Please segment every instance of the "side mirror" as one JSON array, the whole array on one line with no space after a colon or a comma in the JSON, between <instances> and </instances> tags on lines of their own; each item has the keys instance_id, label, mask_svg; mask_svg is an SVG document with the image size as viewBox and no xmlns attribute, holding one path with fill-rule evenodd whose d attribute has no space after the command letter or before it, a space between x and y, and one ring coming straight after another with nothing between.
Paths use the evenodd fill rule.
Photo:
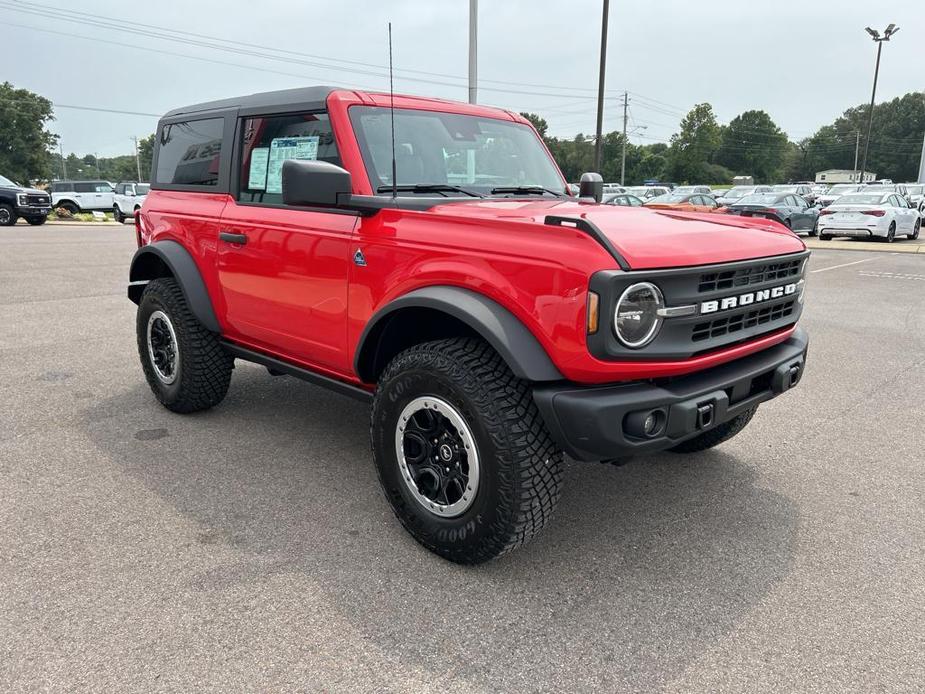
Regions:
<instances>
[{"instance_id":1,"label":"side mirror","mask_svg":"<svg viewBox=\"0 0 925 694\"><path fill-rule=\"evenodd\" d=\"M286 205L305 206L318 206L333 207L345 202L352 190L350 173L345 169L327 162L312 160L285 160L282 165L281 184L283 200Z\"/></svg>"},{"instance_id":2,"label":"side mirror","mask_svg":"<svg viewBox=\"0 0 925 694\"><path fill-rule=\"evenodd\" d=\"M601 174L588 172L581 175L579 186L579 198L592 198L599 203L602 201L603 193L603 180Z\"/></svg>"}]
</instances>

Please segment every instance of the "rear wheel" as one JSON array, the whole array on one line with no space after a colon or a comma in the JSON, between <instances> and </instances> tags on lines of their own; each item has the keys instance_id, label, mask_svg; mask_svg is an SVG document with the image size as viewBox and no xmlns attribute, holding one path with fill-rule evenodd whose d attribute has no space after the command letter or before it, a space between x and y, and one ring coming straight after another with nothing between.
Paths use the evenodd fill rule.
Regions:
<instances>
[{"instance_id":1,"label":"rear wheel","mask_svg":"<svg viewBox=\"0 0 925 694\"><path fill-rule=\"evenodd\" d=\"M757 410L756 406L720 425L693 438L689 439L670 449L672 452L683 453L696 453L711 448L730 439L743 430L751 420Z\"/></svg>"},{"instance_id":2,"label":"rear wheel","mask_svg":"<svg viewBox=\"0 0 925 694\"><path fill-rule=\"evenodd\" d=\"M832 237L832 236L828 234L820 233L818 238L822 241L830 241Z\"/></svg>"},{"instance_id":3,"label":"rear wheel","mask_svg":"<svg viewBox=\"0 0 925 694\"><path fill-rule=\"evenodd\" d=\"M119 209L118 205L113 205L113 214L114 220L118 223L124 223L126 216L122 214L120 209Z\"/></svg>"},{"instance_id":4,"label":"rear wheel","mask_svg":"<svg viewBox=\"0 0 925 694\"><path fill-rule=\"evenodd\" d=\"M17 220L17 215L14 209L10 205L0 204L0 226L11 226L15 224Z\"/></svg>"},{"instance_id":5,"label":"rear wheel","mask_svg":"<svg viewBox=\"0 0 925 694\"><path fill-rule=\"evenodd\" d=\"M72 215L80 212L80 208L74 203L69 201L64 201L60 203L55 207L61 208L65 210Z\"/></svg>"},{"instance_id":6,"label":"rear wheel","mask_svg":"<svg viewBox=\"0 0 925 694\"><path fill-rule=\"evenodd\" d=\"M137 312L136 329L139 354L147 381L156 398L167 408L177 413L188 413L207 409L221 402L228 390L234 361L222 346L217 335L204 327L191 312L179 286L173 278L153 279L144 290Z\"/></svg>"},{"instance_id":7,"label":"rear wheel","mask_svg":"<svg viewBox=\"0 0 925 694\"><path fill-rule=\"evenodd\" d=\"M895 239L896 227L895 222L891 222L889 227L887 236L883 240L887 243L893 243Z\"/></svg>"},{"instance_id":8,"label":"rear wheel","mask_svg":"<svg viewBox=\"0 0 925 694\"><path fill-rule=\"evenodd\" d=\"M818 234L818 218L817 218L814 223L812 228L808 231L808 236L813 237L817 236Z\"/></svg>"},{"instance_id":9,"label":"rear wheel","mask_svg":"<svg viewBox=\"0 0 925 694\"><path fill-rule=\"evenodd\" d=\"M908 238L912 240L918 239L920 231L921 223L921 217L915 221L912 233L908 234Z\"/></svg>"},{"instance_id":10,"label":"rear wheel","mask_svg":"<svg viewBox=\"0 0 925 694\"><path fill-rule=\"evenodd\" d=\"M46 216L42 216L38 217L27 217L26 219L27 223L33 226L37 226L42 225L46 222L47 218Z\"/></svg>"},{"instance_id":11,"label":"rear wheel","mask_svg":"<svg viewBox=\"0 0 925 694\"><path fill-rule=\"evenodd\" d=\"M485 343L474 338L440 340L415 346L396 356L381 376L372 409L371 438L378 475L391 508L407 531L427 549L451 561L464 564L482 563L522 545L545 526L559 498L563 479L563 457L551 440L533 400L529 384L515 377L503 360Z\"/></svg>"}]
</instances>

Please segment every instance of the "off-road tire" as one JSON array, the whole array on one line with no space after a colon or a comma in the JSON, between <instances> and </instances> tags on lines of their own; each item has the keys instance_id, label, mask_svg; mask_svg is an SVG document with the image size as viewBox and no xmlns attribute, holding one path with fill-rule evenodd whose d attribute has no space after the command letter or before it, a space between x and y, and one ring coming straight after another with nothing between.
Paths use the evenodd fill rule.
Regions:
<instances>
[{"instance_id":1,"label":"off-road tire","mask_svg":"<svg viewBox=\"0 0 925 694\"><path fill-rule=\"evenodd\" d=\"M819 234L819 239L822 241L830 241L832 237L831 235L825 234Z\"/></svg>"},{"instance_id":2,"label":"off-road tire","mask_svg":"<svg viewBox=\"0 0 925 694\"><path fill-rule=\"evenodd\" d=\"M169 410L179 413L189 413L211 408L221 402L227 393L234 364L234 360L221 345L218 335L205 328L192 313L177 282L171 278L153 279L144 290L137 310L136 329L139 354L146 379L156 398ZM176 333L178 360L176 381L168 385L158 378L148 352L147 327L149 318L157 309L167 315Z\"/></svg>"},{"instance_id":3,"label":"off-road tire","mask_svg":"<svg viewBox=\"0 0 925 694\"><path fill-rule=\"evenodd\" d=\"M9 205L4 204L0 204L0 226L12 226L16 223L18 216L14 208Z\"/></svg>"},{"instance_id":4,"label":"off-road tire","mask_svg":"<svg viewBox=\"0 0 925 694\"><path fill-rule=\"evenodd\" d=\"M517 378L496 352L483 341L471 338L452 338L420 344L397 355L382 373L372 407L371 440L378 476L389 504L404 527L420 544L447 560L463 564L476 564L492 559L523 545L547 524L559 499L563 482L563 457L550 438L527 383ZM414 497L400 470L396 448L396 431L401 413L408 403L422 396L439 397L457 409L471 430L479 457L480 480L470 507L456 517L448 518L430 512Z\"/></svg>"},{"instance_id":5,"label":"off-road tire","mask_svg":"<svg viewBox=\"0 0 925 694\"><path fill-rule=\"evenodd\" d=\"M36 226L44 225L47 219L44 215L40 217L27 217L26 220L29 225Z\"/></svg>"},{"instance_id":6,"label":"off-road tire","mask_svg":"<svg viewBox=\"0 0 925 694\"><path fill-rule=\"evenodd\" d=\"M114 220L118 223L123 224L126 218L125 214L122 214L118 206L114 204L113 209L113 214Z\"/></svg>"},{"instance_id":7,"label":"off-road tire","mask_svg":"<svg viewBox=\"0 0 925 694\"><path fill-rule=\"evenodd\" d=\"M79 206L72 202L68 201L65 201L55 205L55 207L64 209L72 215L77 214L80 212Z\"/></svg>"},{"instance_id":8,"label":"off-road tire","mask_svg":"<svg viewBox=\"0 0 925 694\"><path fill-rule=\"evenodd\" d=\"M668 450L677 453L696 453L712 448L730 439L743 430L751 420L757 410L757 405L730 420L711 429L693 438L687 440Z\"/></svg>"}]
</instances>

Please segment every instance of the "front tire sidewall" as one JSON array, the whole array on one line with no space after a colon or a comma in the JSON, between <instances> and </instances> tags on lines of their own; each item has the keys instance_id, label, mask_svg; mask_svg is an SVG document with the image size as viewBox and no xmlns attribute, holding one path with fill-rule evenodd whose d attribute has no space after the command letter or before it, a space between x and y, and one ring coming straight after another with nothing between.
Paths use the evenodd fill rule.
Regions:
<instances>
[{"instance_id":1,"label":"front tire sidewall","mask_svg":"<svg viewBox=\"0 0 925 694\"><path fill-rule=\"evenodd\" d=\"M0 226L14 226L18 217L14 209L8 205L0 205Z\"/></svg>"},{"instance_id":2,"label":"front tire sidewall","mask_svg":"<svg viewBox=\"0 0 925 694\"><path fill-rule=\"evenodd\" d=\"M499 453L484 425L484 417L490 417L495 413L487 412L481 418L469 396L450 379L434 371L411 370L400 373L380 386L372 416L372 441L378 474L386 496L403 525L424 546L448 558L468 556L477 551L490 538L494 524L504 525L505 504L499 489ZM425 509L414 496L401 476L395 445L395 435L400 414L407 404L416 398L427 395L438 397L450 403L466 421L474 437L479 457L479 484L472 505L459 516L449 518L439 516Z\"/></svg>"},{"instance_id":3,"label":"front tire sidewall","mask_svg":"<svg viewBox=\"0 0 925 694\"><path fill-rule=\"evenodd\" d=\"M152 391L159 402L169 407L179 401L184 383L184 368L186 361L184 357L187 349L181 325L177 315L172 311L170 306L156 293L146 293L143 297L138 309L136 327L139 353L146 378ZM177 362L176 366L177 372L176 377L172 383L168 384L161 380L157 374L148 351L147 327L151 314L159 310L166 314L172 325L176 338Z\"/></svg>"}]
</instances>

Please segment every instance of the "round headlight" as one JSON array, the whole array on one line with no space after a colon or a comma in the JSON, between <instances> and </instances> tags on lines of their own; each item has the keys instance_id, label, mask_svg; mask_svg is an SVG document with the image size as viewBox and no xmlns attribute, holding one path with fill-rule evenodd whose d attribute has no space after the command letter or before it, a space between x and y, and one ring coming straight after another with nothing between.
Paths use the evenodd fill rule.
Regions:
<instances>
[{"instance_id":1,"label":"round headlight","mask_svg":"<svg viewBox=\"0 0 925 694\"><path fill-rule=\"evenodd\" d=\"M614 331L617 338L627 347L634 349L640 348L649 343L657 333L662 321L657 312L664 304L662 293L656 285L646 282L632 284L623 292L616 305L614 317Z\"/></svg>"}]
</instances>

